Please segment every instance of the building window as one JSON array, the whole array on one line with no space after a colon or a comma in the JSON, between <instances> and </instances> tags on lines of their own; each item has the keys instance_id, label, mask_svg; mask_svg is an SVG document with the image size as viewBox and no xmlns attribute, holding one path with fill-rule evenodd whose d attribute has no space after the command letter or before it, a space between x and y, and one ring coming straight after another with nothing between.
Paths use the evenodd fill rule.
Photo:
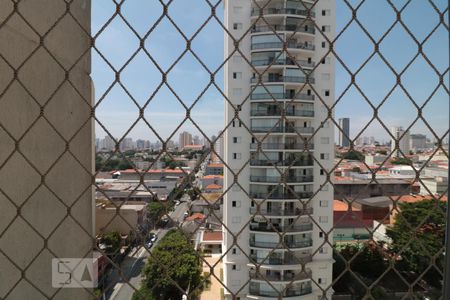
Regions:
<instances>
[{"instance_id":1,"label":"building window","mask_svg":"<svg viewBox=\"0 0 450 300\"><path fill-rule=\"evenodd\" d=\"M322 47L322 48L326 48L326 42L324 41L321 43Z\"/></svg>"},{"instance_id":2,"label":"building window","mask_svg":"<svg viewBox=\"0 0 450 300\"><path fill-rule=\"evenodd\" d=\"M242 27L242 23L233 23L233 29L236 30L241 30L243 26Z\"/></svg>"},{"instance_id":3,"label":"building window","mask_svg":"<svg viewBox=\"0 0 450 300\"><path fill-rule=\"evenodd\" d=\"M237 105L237 110L240 111L242 110L242 106L241 105Z\"/></svg>"},{"instance_id":4,"label":"building window","mask_svg":"<svg viewBox=\"0 0 450 300\"><path fill-rule=\"evenodd\" d=\"M236 207L236 201L232 201L232 207Z\"/></svg>"},{"instance_id":5,"label":"building window","mask_svg":"<svg viewBox=\"0 0 450 300\"><path fill-rule=\"evenodd\" d=\"M325 173L324 169L321 169L320 171L320 175L325 175Z\"/></svg>"},{"instance_id":6,"label":"building window","mask_svg":"<svg viewBox=\"0 0 450 300\"><path fill-rule=\"evenodd\" d=\"M233 255L237 254L237 249L235 248L232 249L232 254L235 254Z\"/></svg>"},{"instance_id":7,"label":"building window","mask_svg":"<svg viewBox=\"0 0 450 300\"><path fill-rule=\"evenodd\" d=\"M241 142L241 137L233 137L233 143L238 144L242 143Z\"/></svg>"},{"instance_id":8,"label":"building window","mask_svg":"<svg viewBox=\"0 0 450 300\"><path fill-rule=\"evenodd\" d=\"M320 155L320 159L323 160L328 160L329 158L329 153L321 153Z\"/></svg>"},{"instance_id":9,"label":"building window","mask_svg":"<svg viewBox=\"0 0 450 300\"><path fill-rule=\"evenodd\" d=\"M233 79L242 79L242 72L233 72Z\"/></svg>"},{"instance_id":10,"label":"building window","mask_svg":"<svg viewBox=\"0 0 450 300\"><path fill-rule=\"evenodd\" d=\"M330 97L330 90L325 90L324 93L324 95L328 97L329 95Z\"/></svg>"},{"instance_id":11,"label":"building window","mask_svg":"<svg viewBox=\"0 0 450 300\"><path fill-rule=\"evenodd\" d=\"M233 159L240 160L241 158L241 153L233 153Z\"/></svg>"},{"instance_id":12,"label":"building window","mask_svg":"<svg viewBox=\"0 0 450 300\"><path fill-rule=\"evenodd\" d=\"M240 201L232 201L232 207L240 207Z\"/></svg>"},{"instance_id":13,"label":"building window","mask_svg":"<svg viewBox=\"0 0 450 300\"><path fill-rule=\"evenodd\" d=\"M322 254L326 254L328 252L326 247L322 247L319 249L319 253Z\"/></svg>"},{"instance_id":14,"label":"building window","mask_svg":"<svg viewBox=\"0 0 450 300\"><path fill-rule=\"evenodd\" d=\"M322 28L322 32L330 32L331 28L329 25L323 25Z\"/></svg>"},{"instance_id":15,"label":"building window","mask_svg":"<svg viewBox=\"0 0 450 300\"><path fill-rule=\"evenodd\" d=\"M236 265L232 265L232 270L236 270Z\"/></svg>"},{"instance_id":16,"label":"building window","mask_svg":"<svg viewBox=\"0 0 450 300\"><path fill-rule=\"evenodd\" d=\"M319 216L319 222L322 223L328 223L328 216Z\"/></svg>"},{"instance_id":17,"label":"building window","mask_svg":"<svg viewBox=\"0 0 450 300\"><path fill-rule=\"evenodd\" d=\"M320 200L320 207L328 207L328 200Z\"/></svg>"},{"instance_id":18,"label":"building window","mask_svg":"<svg viewBox=\"0 0 450 300\"><path fill-rule=\"evenodd\" d=\"M320 232L319 233L319 237L322 238L323 238L324 234L322 231Z\"/></svg>"}]
</instances>

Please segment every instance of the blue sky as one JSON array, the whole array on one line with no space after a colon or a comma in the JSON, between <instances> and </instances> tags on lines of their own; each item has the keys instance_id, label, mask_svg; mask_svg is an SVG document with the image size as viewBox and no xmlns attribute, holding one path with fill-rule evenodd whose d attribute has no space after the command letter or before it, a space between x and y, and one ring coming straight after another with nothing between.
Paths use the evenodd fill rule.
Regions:
<instances>
[{"instance_id":1,"label":"blue sky","mask_svg":"<svg viewBox=\"0 0 450 300\"><path fill-rule=\"evenodd\" d=\"M167 79L172 91L165 85L160 86L161 73L148 56L141 49L121 72L121 80L127 91L118 84L111 86L115 75L109 64L119 71L139 47L139 39L120 17L116 16L96 40L96 46L108 63L94 50L92 54L93 67L92 74L95 86L96 102L102 99L96 111L98 119L115 137L122 137L139 116L139 111L132 98L141 106L152 97L145 111L145 116L153 129L165 140L177 129L173 139L177 141L179 133L184 130L201 135L189 120L178 130L178 126L185 118L185 110L173 92L188 106L199 98L190 115L209 137L224 127L223 116L224 105L222 97L216 86L209 86L210 75L197 59L189 52L176 62L186 47L185 40L168 18L162 18L145 40L145 46L149 54L164 72L170 69ZM223 87L223 68L218 69L223 61L223 30L217 20L211 19L193 39L191 47L198 57L211 72L217 72L216 81L219 88ZM356 76L356 83L374 105L379 105L397 82L394 75L379 56L375 55ZM336 53L354 73L373 52L373 45L356 22L352 23L336 41ZM439 82L439 78L423 57L419 55L402 75L402 83L412 98L421 104L431 95ZM195 34L210 15L210 8L205 0L174 0L169 6L169 16L189 39ZM416 44L401 25L397 24L380 44L380 51L397 72L401 72L417 52ZM394 22L396 15L386 0L365 0L358 11L357 17L375 40L379 40ZM125 0L120 13L142 38L156 24L162 13L162 6L159 1ZM412 0L402 14L402 20L419 41L423 41L439 22L438 16L427 0ZM336 117L351 117L351 137L355 136L371 118L373 111L355 87L351 87L341 98L335 110ZM407 128L417 116L417 111L402 89L397 87L389 96L378 113L388 127L401 125ZM447 29L441 25L423 46L423 51L441 73L447 70L444 81L448 88L449 43ZM448 129L449 105L447 90L440 87L423 110L423 115L440 136ZM115 5L112 0L93 1L92 20L92 31L95 36L115 11ZM343 0L337 0L337 32L341 31L351 18L351 11ZM340 63L336 63L336 95L340 96L350 82L350 76ZM155 135L142 120L125 136L156 141ZM367 128L362 135L377 137L381 140L389 137L379 123L375 122ZM412 133L431 134L420 119L411 129ZM446 1L433 1L440 10L446 9ZM223 16L223 3L219 3L217 13L220 21ZM391 0L399 9L408 1ZM97 136L105 136L104 132L97 123ZM362 1L354 0L349 3L355 7ZM444 17L448 21L448 11Z\"/></svg>"}]
</instances>

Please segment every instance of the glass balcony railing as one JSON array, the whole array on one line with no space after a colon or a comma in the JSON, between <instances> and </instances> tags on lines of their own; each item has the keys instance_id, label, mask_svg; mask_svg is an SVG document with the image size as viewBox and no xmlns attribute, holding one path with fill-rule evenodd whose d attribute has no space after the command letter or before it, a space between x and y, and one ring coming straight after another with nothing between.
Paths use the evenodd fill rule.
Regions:
<instances>
[{"instance_id":1,"label":"glass balcony railing","mask_svg":"<svg viewBox=\"0 0 450 300\"><path fill-rule=\"evenodd\" d=\"M250 176L250 181L253 182L259 182L276 183L280 182L297 183L309 182L313 182L313 176L311 175L303 175L301 176L288 176L283 178L279 176Z\"/></svg>"},{"instance_id":2,"label":"glass balcony railing","mask_svg":"<svg viewBox=\"0 0 450 300\"><path fill-rule=\"evenodd\" d=\"M278 200L287 199L306 199L310 198L313 194L313 192L305 192L307 191L299 192L294 193L296 194L291 193L273 192L272 193L266 192L254 192L250 191L250 195L252 198L259 199L275 199L273 200L280 199Z\"/></svg>"},{"instance_id":3,"label":"glass balcony railing","mask_svg":"<svg viewBox=\"0 0 450 300\"><path fill-rule=\"evenodd\" d=\"M299 150L308 149L310 150L314 149L314 144L312 143L262 143L261 146L263 150ZM255 149L259 148L257 143L253 143L249 145L251 149ZM313 164L313 161L310 161L311 165Z\"/></svg>"},{"instance_id":4,"label":"glass balcony railing","mask_svg":"<svg viewBox=\"0 0 450 300\"><path fill-rule=\"evenodd\" d=\"M292 265L303 264L308 263L312 261L312 257L311 255L301 256L290 255L286 254L285 257L258 257L255 255L251 255L250 258L250 262L257 264L268 265Z\"/></svg>"},{"instance_id":5,"label":"glass balcony railing","mask_svg":"<svg viewBox=\"0 0 450 300\"><path fill-rule=\"evenodd\" d=\"M284 291L281 288L280 292L274 291L251 288L250 289L249 291L250 295L265 297L272 297L277 299L279 298L280 294L283 299L290 297L296 297L304 295L311 294L312 292L312 287L308 287L301 289L289 288Z\"/></svg>"},{"instance_id":6,"label":"glass balcony railing","mask_svg":"<svg viewBox=\"0 0 450 300\"><path fill-rule=\"evenodd\" d=\"M313 228L313 224L303 224L291 225L287 225L281 226L283 225L273 223L265 224L252 224L251 222L250 226L250 230L252 231L271 232L298 232L311 231Z\"/></svg>"},{"instance_id":7,"label":"glass balcony railing","mask_svg":"<svg viewBox=\"0 0 450 300\"><path fill-rule=\"evenodd\" d=\"M281 110L265 109L254 109L252 110L251 111L251 116L279 116L282 114ZM310 117L314 117L314 111L312 110L296 110L289 109L285 111L286 116L291 116Z\"/></svg>"},{"instance_id":8,"label":"glass balcony railing","mask_svg":"<svg viewBox=\"0 0 450 300\"><path fill-rule=\"evenodd\" d=\"M250 239L250 243L249 241L250 246L254 247L267 248L304 248L311 247L312 245L312 239L300 241L285 241L284 243L274 242L263 242L257 241Z\"/></svg>"},{"instance_id":9,"label":"glass balcony railing","mask_svg":"<svg viewBox=\"0 0 450 300\"><path fill-rule=\"evenodd\" d=\"M262 15L280 14L293 15L298 16L302 16L307 17L305 16L311 15L311 17L315 17L315 12L313 11L308 10L304 9L286 8L266 8L262 9ZM251 16L259 16L260 14L261 9L257 8L253 8L251 12Z\"/></svg>"},{"instance_id":10,"label":"glass balcony railing","mask_svg":"<svg viewBox=\"0 0 450 300\"><path fill-rule=\"evenodd\" d=\"M266 83L282 83L280 82L289 83L306 83L308 82L314 84L315 82L315 78L311 76L307 77L308 76L262 76L261 81L261 82ZM253 83L258 83L260 82L259 78L255 77L256 78L251 78L250 82Z\"/></svg>"},{"instance_id":11,"label":"glass balcony railing","mask_svg":"<svg viewBox=\"0 0 450 300\"><path fill-rule=\"evenodd\" d=\"M314 95L309 95L305 93L292 94L290 93L252 93L251 96L251 100L260 100L275 99L306 100L310 101L315 99Z\"/></svg>"},{"instance_id":12,"label":"glass balcony railing","mask_svg":"<svg viewBox=\"0 0 450 300\"><path fill-rule=\"evenodd\" d=\"M299 272L285 271L284 274L264 274L260 273L263 271L258 272L254 271L249 271L249 275L250 279L262 280L273 281L294 281L310 279L312 274L312 272L311 271L303 272Z\"/></svg>"},{"instance_id":13,"label":"glass balcony railing","mask_svg":"<svg viewBox=\"0 0 450 300\"><path fill-rule=\"evenodd\" d=\"M314 166L314 164L313 160L285 160L281 161L271 160L263 160L253 159L255 160L250 160L250 166L301 166Z\"/></svg>"},{"instance_id":14,"label":"glass balcony railing","mask_svg":"<svg viewBox=\"0 0 450 300\"><path fill-rule=\"evenodd\" d=\"M269 210L265 209L261 209L258 211L256 207L251 207L249 210L250 214L264 215L285 216L295 216L311 214L313 213L313 207L304 209L303 208L289 209L271 209Z\"/></svg>"},{"instance_id":15,"label":"glass balcony railing","mask_svg":"<svg viewBox=\"0 0 450 300\"><path fill-rule=\"evenodd\" d=\"M299 66L303 67L312 68L315 66L315 62L304 60L298 60L294 61L290 59L284 59L266 58L268 59L264 59L252 60L251 63L254 66L261 66L278 65Z\"/></svg>"},{"instance_id":16,"label":"glass balcony railing","mask_svg":"<svg viewBox=\"0 0 450 300\"><path fill-rule=\"evenodd\" d=\"M280 126L271 126L273 127L267 126L252 126L250 130L254 133L264 133L268 132L273 133L294 133L307 134L311 134L315 131L313 127L307 127L287 126L288 127Z\"/></svg>"},{"instance_id":17,"label":"glass balcony railing","mask_svg":"<svg viewBox=\"0 0 450 300\"><path fill-rule=\"evenodd\" d=\"M252 43L251 45L251 49L253 50L266 49L280 49L284 48L284 46L285 42L281 41L276 41L278 42L272 42ZM315 46L311 44L292 42L288 42L286 46L289 49L299 49L313 51L315 50Z\"/></svg>"}]
</instances>

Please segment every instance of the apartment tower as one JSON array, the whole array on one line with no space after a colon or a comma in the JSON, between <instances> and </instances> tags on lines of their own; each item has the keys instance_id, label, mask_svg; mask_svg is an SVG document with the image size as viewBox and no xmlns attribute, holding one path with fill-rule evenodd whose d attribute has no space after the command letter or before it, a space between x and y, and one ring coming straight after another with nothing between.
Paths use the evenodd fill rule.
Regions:
<instances>
[{"instance_id":1,"label":"apartment tower","mask_svg":"<svg viewBox=\"0 0 450 300\"><path fill-rule=\"evenodd\" d=\"M229 169L225 167L224 227L224 279L226 299L262 299L321 299L324 295L331 299L332 291L329 287L332 282L332 224L333 188L327 181L327 170L332 168L334 153L334 127L327 117L332 115L324 105L330 106L334 100L334 60L329 51L329 40L333 40L335 29L335 0L310 1L264 0L226 0L224 17L227 30L225 34L225 92L228 99L225 103L225 119L227 128L224 140L224 159Z\"/></svg>"},{"instance_id":2,"label":"apartment tower","mask_svg":"<svg viewBox=\"0 0 450 300\"><path fill-rule=\"evenodd\" d=\"M349 138L350 134L350 119L348 118L341 118L338 120L338 124L340 128L339 133L339 140L338 142L340 147L348 147L350 146L350 142Z\"/></svg>"}]
</instances>

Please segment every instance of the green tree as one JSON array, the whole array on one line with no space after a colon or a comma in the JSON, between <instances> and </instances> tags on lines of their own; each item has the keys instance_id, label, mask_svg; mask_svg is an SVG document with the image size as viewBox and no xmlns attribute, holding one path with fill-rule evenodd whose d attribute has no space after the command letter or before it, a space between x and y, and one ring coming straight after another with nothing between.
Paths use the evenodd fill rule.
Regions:
<instances>
[{"instance_id":1,"label":"green tree","mask_svg":"<svg viewBox=\"0 0 450 300\"><path fill-rule=\"evenodd\" d=\"M396 158L391 161L392 164L397 165L411 165L412 163L411 159L405 158Z\"/></svg>"},{"instance_id":2,"label":"green tree","mask_svg":"<svg viewBox=\"0 0 450 300\"><path fill-rule=\"evenodd\" d=\"M343 158L345 159L354 160L364 161L365 158L363 154L360 152L353 150L351 150L343 154Z\"/></svg>"},{"instance_id":3,"label":"green tree","mask_svg":"<svg viewBox=\"0 0 450 300\"><path fill-rule=\"evenodd\" d=\"M420 202L410 203L398 203L400 213L396 215L394 225L387 229L386 234L393 240L390 246L392 253L399 253L400 259L396 265L396 268L402 271L413 272L418 276L426 270L432 262L432 257L436 255L436 266L442 270L444 255L440 252L444 244L445 234L445 217L446 205L443 201L425 200ZM441 277L434 268L431 268L424 277L427 283L439 288Z\"/></svg>"},{"instance_id":4,"label":"green tree","mask_svg":"<svg viewBox=\"0 0 450 300\"><path fill-rule=\"evenodd\" d=\"M133 295L133 300L156 299L181 299L182 293L178 287L184 290L192 289L200 285L202 279L201 272L201 265L199 259L193 246L187 241L185 236L179 230L171 230L164 236L153 250L151 256L149 257L143 270L143 287Z\"/></svg>"},{"instance_id":5,"label":"green tree","mask_svg":"<svg viewBox=\"0 0 450 300\"><path fill-rule=\"evenodd\" d=\"M101 237L101 241L105 246L105 252L109 255L114 255L118 254L121 246L121 236L119 232L117 231L112 231L107 233L106 233Z\"/></svg>"},{"instance_id":6,"label":"green tree","mask_svg":"<svg viewBox=\"0 0 450 300\"><path fill-rule=\"evenodd\" d=\"M165 206L160 202L158 201L152 201L154 202L150 202L147 206L147 215L150 222L155 226L164 214L165 214L166 210Z\"/></svg>"}]
</instances>

